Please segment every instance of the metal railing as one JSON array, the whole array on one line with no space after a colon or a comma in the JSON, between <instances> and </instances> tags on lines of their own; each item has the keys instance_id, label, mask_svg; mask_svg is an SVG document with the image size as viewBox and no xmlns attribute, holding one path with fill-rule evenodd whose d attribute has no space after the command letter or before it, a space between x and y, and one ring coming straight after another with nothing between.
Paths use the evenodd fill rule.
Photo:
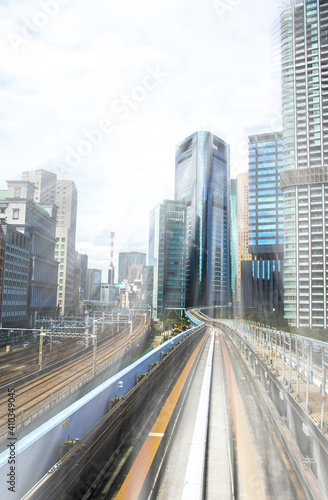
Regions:
<instances>
[{"instance_id":1,"label":"metal railing","mask_svg":"<svg viewBox=\"0 0 328 500\"><path fill-rule=\"evenodd\" d=\"M306 396L305 407L306 412L310 413L309 397L312 383L317 386L321 392L321 408L320 429L324 429L327 424L325 417L325 413L327 405L327 392L328 343L283 331L270 326L245 320L220 320L224 323L232 327L243 337L245 341L266 363L276 375L281 375L281 379L282 383L289 391L293 392L292 384L294 375L294 385L296 393L296 400L300 401L300 386L302 381L305 381L306 387L305 398ZM282 361L277 363L279 357Z\"/></svg>"}]
</instances>

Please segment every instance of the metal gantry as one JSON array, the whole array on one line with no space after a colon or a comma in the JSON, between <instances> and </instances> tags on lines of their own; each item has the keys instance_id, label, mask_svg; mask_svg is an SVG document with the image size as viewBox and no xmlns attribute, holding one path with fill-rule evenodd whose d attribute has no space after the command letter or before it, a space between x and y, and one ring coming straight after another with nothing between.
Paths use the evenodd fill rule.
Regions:
<instances>
[{"instance_id":1,"label":"metal gantry","mask_svg":"<svg viewBox=\"0 0 328 500\"><path fill-rule=\"evenodd\" d=\"M84 333L64 332L44 331L42 326L40 330L39 349L39 370L43 369L42 368L43 356L43 344L46 337L50 338L50 346L52 346L52 337L67 338L72 338L76 337L86 339L86 347L90 346L89 345L89 339L92 339L93 343L93 374L95 374L96 368L96 358L97 342L97 338L95 324L95 319L92 325L92 334L90 335L87 327Z\"/></svg>"}]
</instances>

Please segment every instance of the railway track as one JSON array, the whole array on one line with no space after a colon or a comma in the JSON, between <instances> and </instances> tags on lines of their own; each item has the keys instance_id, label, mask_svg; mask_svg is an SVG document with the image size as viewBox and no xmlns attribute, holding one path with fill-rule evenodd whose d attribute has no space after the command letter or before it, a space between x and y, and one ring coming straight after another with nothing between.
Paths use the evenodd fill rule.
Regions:
<instances>
[{"instance_id":1,"label":"railway track","mask_svg":"<svg viewBox=\"0 0 328 500\"><path fill-rule=\"evenodd\" d=\"M123 479L131 465L134 456L138 454L142 443L160 412L173 387L192 353L204 335L204 331L196 335L184 340L178 350L174 349L165 357L163 361L150 371L121 402L114 406L88 435L83 438L71 451L62 458L51 476L47 475L24 499L29 499L82 498L106 498L110 491L110 496L120 488ZM121 474L115 474L115 482L112 475L114 470L119 470Z\"/></svg>"},{"instance_id":2,"label":"railway track","mask_svg":"<svg viewBox=\"0 0 328 500\"><path fill-rule=\"evenodd\" d=\"M24 418L26 418L31 414L44 405L46 401L57 396L66 391L69 386L72 386L90 376L93 372L93 353L92 348L82 350L81 355L72 361L70 358L63 359L59 366L57 365L53 368L49 367L41 376L36 375L35 379L24 382L24 378L19 381L13 381L9 384L15 388L16 402L20 412L24 411ZM118 335L103 339L97 347L96 360L96 370L105 365L120 352L130 345L130 331L127 327ZM7 412L8 403L7 390L8 385L2 389L0 399L0 435L5 432L8 425ZM134 342L144 329L144 324L142 320L137 320L134 326L134 330L131 341Z\"/></svg>"},{"instance_id":3,"label":"railway track","mask_svg":"<svg viewBox=\"0 0 328 500\"><path fill-rule=\"evenodd\" d=\"M0 389L12 381L30 374L38 370L39 356L39 337L36 341L25 348L21 348L14 352L0 354ZM43 366L44 368L63 360L63 358L83 351L85 347L81 346L80 340L61 337L59 341L54 334L52 346L50 342L43 346ZM108 334L108 330L113 328L107 327L106 331L98 333L98 341L103 340Z\"/></svg>"}]
</instances>

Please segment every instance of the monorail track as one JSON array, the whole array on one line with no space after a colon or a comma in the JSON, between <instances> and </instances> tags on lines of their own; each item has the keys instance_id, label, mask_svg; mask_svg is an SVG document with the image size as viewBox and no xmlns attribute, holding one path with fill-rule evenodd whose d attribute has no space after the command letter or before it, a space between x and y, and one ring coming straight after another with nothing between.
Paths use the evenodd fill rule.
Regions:
<instances>
[{"instance_id":1,"label":"monorail track","mask_svg":"<svg viewBox=\"0 0 328 500\"><path fill-rule=\"evenodd\" d=\"M164 403L180 375L191 354L204 337L204 329L197 334L189 337L182 341L178 348L175 348L139 382L129 394L107 414L89 434L84 438L66 455L61 460L53 474L46 476L24 499L30 499L85 498L111 498L115 491L119 490L123 481L149 432L157 418ZM120 474L112 474L116 470L120 470Z\"/></svg>"}]
</instances>

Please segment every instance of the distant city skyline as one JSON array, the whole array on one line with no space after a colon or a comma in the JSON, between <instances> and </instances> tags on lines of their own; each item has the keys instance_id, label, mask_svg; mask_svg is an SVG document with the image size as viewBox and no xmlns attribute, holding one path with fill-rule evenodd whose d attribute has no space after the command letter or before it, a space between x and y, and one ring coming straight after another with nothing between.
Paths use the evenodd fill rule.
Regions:
<instances>
[{"instance_id":1,"label":"distant city skyline","mask_svg":"<svg viewBox=\"0 0 328 500\"><path fill-rule=\"evenodd\" d=\"M282 0L225 2L225 8L218 2L201 3L196 0L185 0L157 5L149 0L113 6L102 0L95 6L83 0L62 5L55 1L57 8L50 14L40 5L21 0L14 4L5 3L0 6L0 56L2 69L0 95L2 113L0 121L1 169L0 188L5 188L7 179L19 179L22 171L43 168L54 173L60 178L74 181L78 192L77 251L89 255L89 267L100 268L106 277L110 259L110 232L115 231L114 265L117 269L118 253L126 251L147 252L149 211L163 200L173 198L175 146L181 139L203 128L224 139L231 147L231 178L247 170L247 138L249 134L277 130L280 126L280 100L276 101L276 83L280 78L271 57L271 26L283 4Z\"/></svg>"}]
</instances>

